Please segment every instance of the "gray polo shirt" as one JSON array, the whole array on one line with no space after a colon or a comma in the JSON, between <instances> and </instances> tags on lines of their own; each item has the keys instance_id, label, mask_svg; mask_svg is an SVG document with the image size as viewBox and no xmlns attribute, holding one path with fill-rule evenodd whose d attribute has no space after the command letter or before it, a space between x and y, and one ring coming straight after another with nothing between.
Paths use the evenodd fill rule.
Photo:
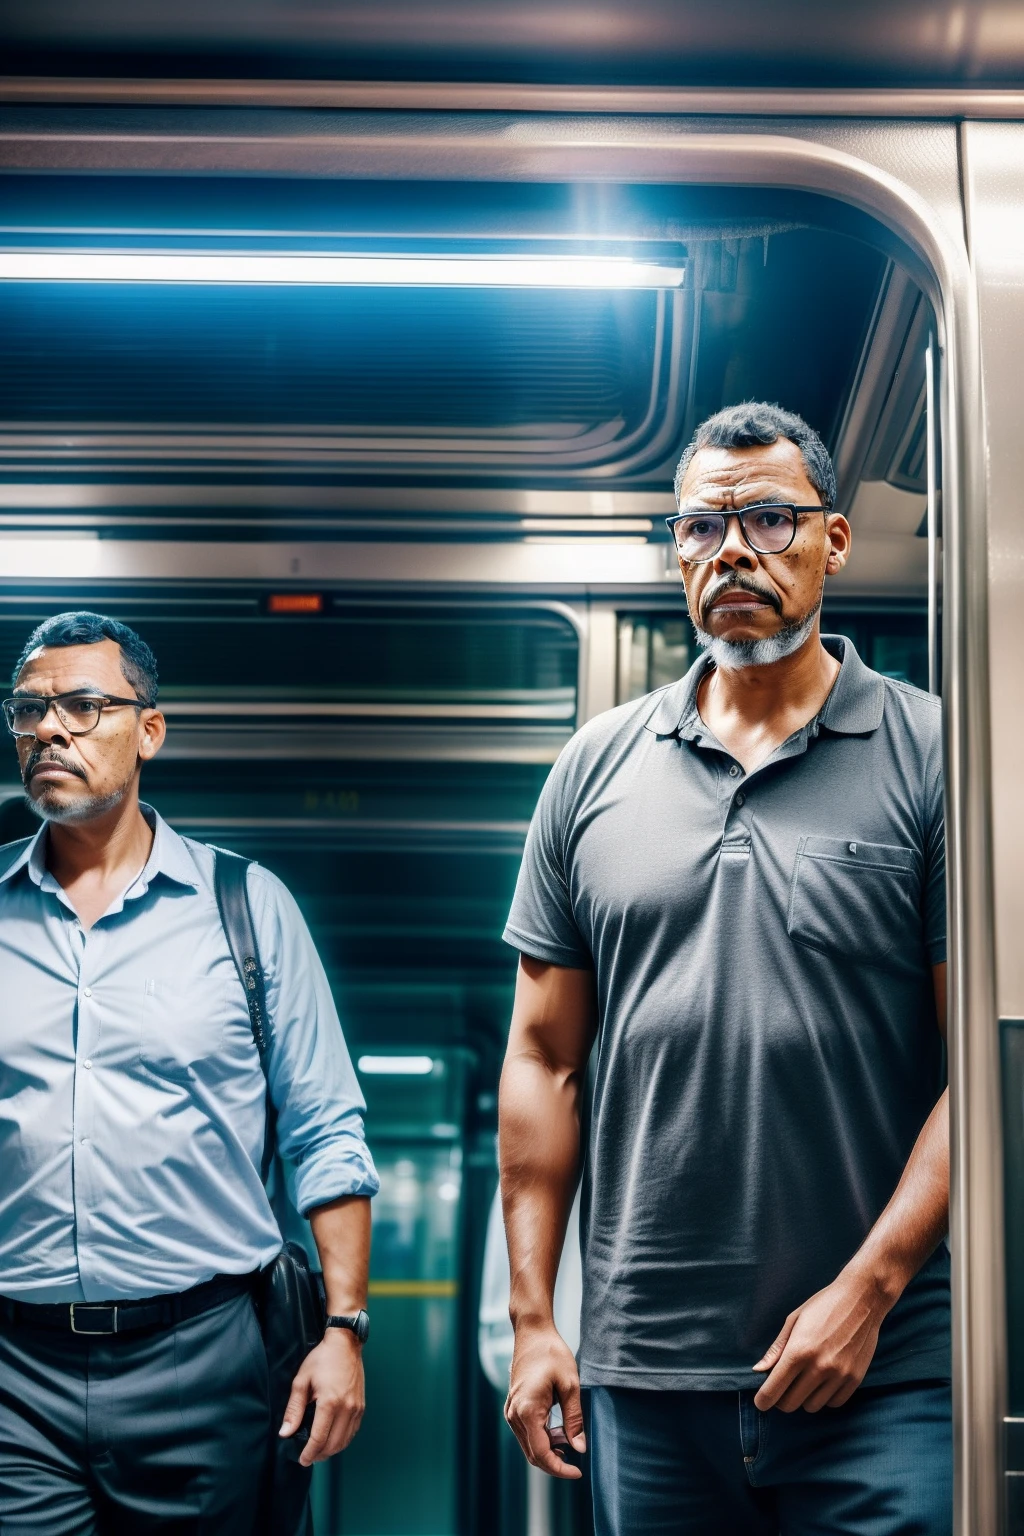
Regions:
<instances>
[{"instance_id":1,"label":"gray polo shirt","mask_svg":"<svg viewBox=\"0 0 1024 1536\"><path fill-rule=\"evenodd\" d=\"M848 639L824 638L842 668L822 712L747 776L699 719L695 691L709 661L702 657L679 682L587 723L565 748L546 784L533 819L505 939L543 962L595 969L600 1013L586 1145L582 1225L584 1296L580 1361L582 1383L665 1389L753 1389L764 1379L750 1370L792 1310L837 1276L889 1200L941 1086L942 1058L930 967L946 958L940 702L866 668ZM941 1244L884 1322L868 1385L949 1376L949 1255Z\"/></svg>"}]
</instances>

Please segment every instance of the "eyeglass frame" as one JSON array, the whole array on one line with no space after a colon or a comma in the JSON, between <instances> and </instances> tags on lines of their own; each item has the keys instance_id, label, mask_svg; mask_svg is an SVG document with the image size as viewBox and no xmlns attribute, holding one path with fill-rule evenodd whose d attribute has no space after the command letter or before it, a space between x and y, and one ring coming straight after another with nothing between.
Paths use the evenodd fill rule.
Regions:
<instances>
[{"instance_id":1,"label":"eyeglass frame","mask_svg":"<svg viewBox=\"0 0 1024 1536\"><path fill-rule=\"evenodd\" d=\"M794 542L800 515L820 512L827 516L834 512L834 508L822 505L811 506L777 501L752 503L739 508L700 508L685 512L679 512L665 519L673 544L680 558L684 559L689 566L708 563L719 554L725 542L729 518L735 516L738 520L742 538L751 550L759 556L785 554ZM684 519L701 515L720 516L723 520L722 537L713 553L698 559L689 559L682 555L675 537L675 526ZM760 550L749 537L743 523L743 514L772 508L785 509L793 514L792 530L788 542L779 550Z\"/></svg>"},{"instance_id":2,"label":"eyeglass frame","mask_svg":"<svg viewBox=\"0 0 1024 1536\"><path fill-rule=\"evenodd\" d=\"M55 710L58 719L70 735L78 737L90 734L98 728L105 710L110 707L131 707L142 709L154 707L137 698L130 699L107 695L85 689L76 689L53 695L24 694L11 696L0 701L8 731L17 740L36 735L38 727L47 717L51 709ZM98 702L100 707L96 722L83 730L74 730L57 707L60 701L74 698L87 699ZM7 707L29 702L42 703L47 706L34 731L17 731L13 728Z\"/></svg>"}]
</instances>

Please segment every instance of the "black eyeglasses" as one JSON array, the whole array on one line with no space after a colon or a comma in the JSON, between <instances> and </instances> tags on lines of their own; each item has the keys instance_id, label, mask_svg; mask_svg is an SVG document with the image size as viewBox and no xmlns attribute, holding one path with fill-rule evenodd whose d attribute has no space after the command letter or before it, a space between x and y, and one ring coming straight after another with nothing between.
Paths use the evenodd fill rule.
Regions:
<instances>
[{"instance_id":1,"label":"black eyeglasses","mask_svg":"<svg viewBox=\"0 0 1024 1536\"><path fill-rule=\"evenodd\" d=\"M2 707L9 731L16 737L32 736L52 708L68 734L78 736L87 734L96 728L105 708L130 707L141 709L149 707L144 701L82 692L70 692L52 696L20 695L3 700Z\"/></svg>"},{"instance_id":2,"label":"black eyeglasses","mask_svg":"<svg viewBox=\"0 0 1024 1536\"><path fill-rule=\"evenodd\" d=\"M683 512L666 520L680 557L691 564L707 562L716 556L724 544L727 524L729 517L738 518L742 535L752 550L759 554L779 554L788 549L794 540L798 517L813 513L829 514L831 508L773 502L752 504L736 510Z\"/></svg>"}]
</instances>

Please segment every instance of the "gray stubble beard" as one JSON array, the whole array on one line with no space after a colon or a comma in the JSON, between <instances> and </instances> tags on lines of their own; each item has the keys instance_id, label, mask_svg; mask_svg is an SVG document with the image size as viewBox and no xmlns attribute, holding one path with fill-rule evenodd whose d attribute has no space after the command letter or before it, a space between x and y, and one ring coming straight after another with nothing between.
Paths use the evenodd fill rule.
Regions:
<instances>
[{"instance_id":1,"label":"gray stubble beard","mask_svg":"<svg viewBox=\"0 0 1024 1536\"><path fill-rule=\"evenodd\" d=\"M122 803L130 787L130 782L104 796L96 796L74 801L69 804L46 805L46 790L39 799L34 799L26 788L24 799L32 812L42 821L65 825L83 823L97 818L114 809Z\"/></svg>"},{"instance_id":2,"label":"gray stubble beard","mask_svg":"<svg viewBox=\"0 0 1024 1536\"><path fill-rule=\"evenodd\" d=\"M718 667L728 670L738 670L749 667L771 665L795 653L807 640L813 631L821 606L820 600L802 620L786 623L775 635L761 639L734 641L712 635L701 627L690 615L698 644L711 658Z\"/></svg>"}]
</instances>

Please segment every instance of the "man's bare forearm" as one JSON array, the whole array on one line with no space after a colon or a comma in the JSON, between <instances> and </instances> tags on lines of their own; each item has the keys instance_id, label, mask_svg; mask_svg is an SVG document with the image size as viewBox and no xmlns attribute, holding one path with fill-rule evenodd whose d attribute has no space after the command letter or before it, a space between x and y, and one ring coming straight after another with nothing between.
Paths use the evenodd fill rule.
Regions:
<instances>
[{"instance_id":1,"label":"man's bare forearm","mask_svg":"<svg viewBox=\"0 0 1024 1536\"><path fill-rule=\"evenodd\" d=\"M530 1463L556 1477L579 1480L582 1471L562 1460L561 1449L567 1443L580 1453L586 1449L577 1364L554 1325L552 1297L578 1171L580 1138L579 1111L583 1075L596 1028L594 980L591 972L542 963L522 956L517 978L516 997L500 1091L499 1144L502 1195L511 1272L510 1313L516 1335L505 1414ZM549 1428L549 1413L555 1402L561 1407L564 1429Z\"/></svg>"},{"instance_id":2,"label":"man's bare forearm","mask_svg":"<svg viewBox=\"0 0 1024 1536\"><path fill-rule=\"evenodd\" d=\"M510 1258L510 1313L514 1322L546 1324L552 1320L552 1300L560 1255L579 1164L579 1134L578 1085L572 1077L552 1070L549 1064L525 1053L506 1060L501 1083L500 1162L504 1217Z\"/></svg>"},{"instance_id":3,"label":"man's bare forearm","mask_svg":"<svg viewBox=\"0 0 1024 1536\"><path fill-rule=\"evenodd\" d=\"M514 1324L551 1324L554 1284L579 1167L579 1113L582 1079L595 1028L593 977L587 972L544 965L524 957L520 964L510 1038L500 1085L499 1152L502 1196L511 1272L511 1313Z\"/></svg>"},{"instance_id":4,"label":"man's bare forearm","mask_svg":"<svg viewBox=\"0 0 1024 1536\"><path fill-rule=\"evenodd\" d=\"M949 1118L948 1088L942 1095L922 1129L893 1196L848 1267L877 1289L881 1302L893 1305L948 1231L949 1205Z\"/></svg>"},{"instance_id":5,"label":"man's bare forearm","mask_svg":"<svg viewBox=\"0 0 1024 1536\"><path fill-rule=\"evenodd\" d=\"M322 1266L329 1313L348 1315L366 1306L371 1230L370 1199L351 1195L312 1209L309 1214L310 1224Z\"/></svg>"}]
</instances>

